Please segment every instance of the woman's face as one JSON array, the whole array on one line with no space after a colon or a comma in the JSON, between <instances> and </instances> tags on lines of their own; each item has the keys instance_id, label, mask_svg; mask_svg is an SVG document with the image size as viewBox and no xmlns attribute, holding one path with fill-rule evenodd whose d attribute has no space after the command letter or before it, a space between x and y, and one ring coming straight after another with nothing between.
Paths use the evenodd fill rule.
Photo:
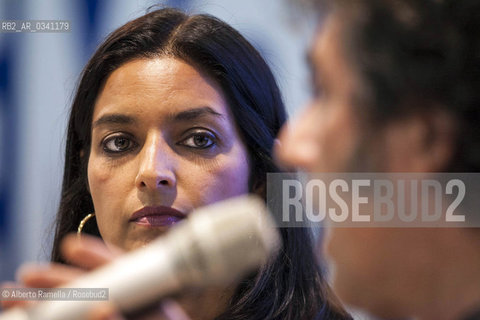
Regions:
<instances>
[{"instance_id":1,"label":"woman's face","mask_svg":"<svg viewBox=\"0 0 480 320\"><path fill-rule=\"evenodd\" d=\"M249 167L247 151L238 133L226 102L219 87L190 65L180 60L165 58L139 59L128 62L113 72L109 77L95 104L92 125L92 143L88 166L88 178L90 191L94 205L98 227L104 240L127 250L138 248L167 231L170 226L187 216L192 209L248 192Z\"/></svg>"}]
</instances>

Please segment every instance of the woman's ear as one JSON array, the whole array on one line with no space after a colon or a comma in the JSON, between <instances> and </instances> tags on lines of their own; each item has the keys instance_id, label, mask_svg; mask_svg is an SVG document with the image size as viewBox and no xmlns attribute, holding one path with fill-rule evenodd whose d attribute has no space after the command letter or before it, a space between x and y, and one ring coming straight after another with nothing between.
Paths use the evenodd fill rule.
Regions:
<instances>
[{"instance_id":1,"label":"woman's ear","mask_svg":"<svg viewBox=\"0 0 480 320\"><path fill-rule=\"evenodd\" d=\"M273 144L273 149L274 151L281 148L282 146L282 145L281 141L277 138L275 138Z\"/></svg>"}]
</instances>

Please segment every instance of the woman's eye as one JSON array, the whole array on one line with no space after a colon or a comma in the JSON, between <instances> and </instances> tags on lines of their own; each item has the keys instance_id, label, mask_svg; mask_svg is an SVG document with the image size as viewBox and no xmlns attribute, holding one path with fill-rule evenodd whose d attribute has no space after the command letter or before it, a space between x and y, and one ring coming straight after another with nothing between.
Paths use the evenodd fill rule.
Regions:
<instances>
[{"instance_id":1,"label":"woman's eye","mask_svg":"<svg viewBox=\"0 0 480 320\"><path fill-rule=\"evenodd\" d=\"M106 152L113 153L118 153L126 151L133 147L134 144L132 140L126 137L122 136L113 136L115 137L108 138L103 144L103 148Z\"/></svg>"},{"instance_id":2,"label":"woman's eye","mask_svg":"<svg viewBox=\"0 0 480 320\"><path fill-rule=\"evenodd\" d=\"M214 135L208 132L195 132L182 141L182 142L179 143L188 147L200 149L204 149L208 148L212 146L216 143L216 139Z\"/></svg>"}]
</instances>

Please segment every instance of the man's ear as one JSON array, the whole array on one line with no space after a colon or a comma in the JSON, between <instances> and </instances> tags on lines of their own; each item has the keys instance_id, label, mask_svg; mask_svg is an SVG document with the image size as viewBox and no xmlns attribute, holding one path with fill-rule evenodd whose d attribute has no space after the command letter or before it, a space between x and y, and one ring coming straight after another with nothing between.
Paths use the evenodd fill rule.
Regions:
<instances>
[{"instance_id":1,"label":"man's ear","mask_svg":"<svg viewBox=\"0 0 480 320\"><path fill-rule=\"evenodd\" d=\"M458 128L456 119L449 113L443 110L436 110L425 116L427 117L426 121L429 126L429 131L430 135L428 140L425 143L426 149L430 157L430 164L433 169L431 171L440 172L445 171L449 167L455 152L457 141L457 136Z\"/></svg>"},{"instance_id":2,"label":"man's ear","mask_svg":"<svg viewBox=\"0 0 480 320\"><path fill-rule=\"evenodd\" d=\"M385 147L387 151L387 164L389 170L401 172L442 172L448 167L455 151L455 145L457 130L457 125L453 116L445 111L435 108L423 113L415 113L390 122L385 128Z\"/></svg>"}]
</instances>

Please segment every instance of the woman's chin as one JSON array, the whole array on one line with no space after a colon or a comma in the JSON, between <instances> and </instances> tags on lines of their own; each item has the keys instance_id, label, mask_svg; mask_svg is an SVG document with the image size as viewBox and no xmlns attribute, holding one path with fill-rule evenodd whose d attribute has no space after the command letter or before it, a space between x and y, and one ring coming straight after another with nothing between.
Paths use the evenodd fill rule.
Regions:
<instances>
[{"instance_id":1,"label":"woman's chin","mask_svg":"<svg viewBox=\"0 0 480 320\"><path fill-rule=\"evenodd\" d=\"M140 248L145 246L157 238L165 235L169 231L170 227L159 227L153 228L147 227L149 228L142 228L141 232L136 232L127 238L123 246L122 245L123 249L128 251Z\"/></svg>"}]
</instances>

